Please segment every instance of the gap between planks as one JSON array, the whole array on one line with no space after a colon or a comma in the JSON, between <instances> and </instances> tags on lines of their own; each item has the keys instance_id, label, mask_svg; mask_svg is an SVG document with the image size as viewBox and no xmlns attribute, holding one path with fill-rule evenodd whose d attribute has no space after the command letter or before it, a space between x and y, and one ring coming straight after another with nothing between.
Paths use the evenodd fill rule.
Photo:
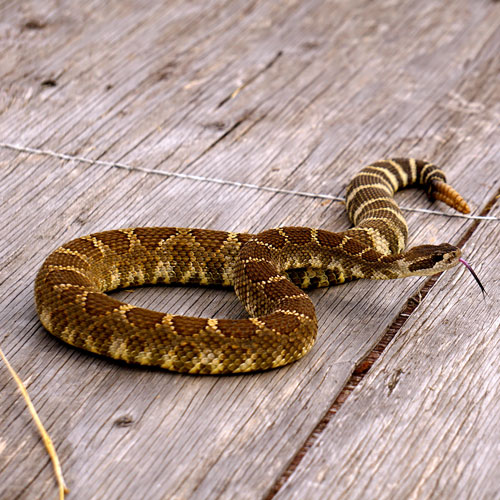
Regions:
<instances>
[{"instance_id":1,"label":"gap between planks","mask_svg":"<svg viewBox=\"0 0 500 500\"><path fill-rule=\"evenodd\" d=\"M351 376L333 403L306 439L301 447L294 456L287 467L264 498L264 500L272 500L299 465L306 454L320 437L326 426L330 423L354 390L362 381L376 361L378 360L392 340L401 329L438 280L441 273L426 279L422 285L407 301L405 305L372 351L355 366ZM472 236L478 227L480 220L474 220L470 226L459 240L457 246L461 248ZM480 213L481 218L487 216L500 198L500 189L491 197ZM388 389L391 393L398 383L399 374L397 371L388 384Z\"/></svg>"}]
</instances>

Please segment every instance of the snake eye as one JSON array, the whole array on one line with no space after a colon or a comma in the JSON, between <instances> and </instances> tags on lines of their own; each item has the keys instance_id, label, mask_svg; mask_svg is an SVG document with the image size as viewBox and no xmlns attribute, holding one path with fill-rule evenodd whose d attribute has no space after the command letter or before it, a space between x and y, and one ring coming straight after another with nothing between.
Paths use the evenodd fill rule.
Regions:
<instances>
[{"instance_id":1,"label":"snake eye","mask_svg":"<svg viewBox=\"0 0 500 500\"><path fill-rule=\"evenodd\" d=\"M435 254L431 256L434 263L440 262L440 261L444 260L445 256L446 255L440 254Z\"/></svg>"}]
</instances>

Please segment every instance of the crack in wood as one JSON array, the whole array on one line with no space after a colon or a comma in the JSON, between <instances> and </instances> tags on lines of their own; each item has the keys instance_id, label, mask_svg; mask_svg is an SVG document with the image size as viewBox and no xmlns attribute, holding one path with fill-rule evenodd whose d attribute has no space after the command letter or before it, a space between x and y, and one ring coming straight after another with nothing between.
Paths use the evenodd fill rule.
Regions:
<instances>
[{"instance_id":1,"label":"crack in wood","mask_svg":"<svg viewBox=\"0 0 500 500\"><path fill-rule=\"evenodd\" d=\"M272 500L278 492L282 488L299 465L307 453L315 444L328 424L330 423L354 390L361 382L388 346L432 288L442 274L438 274L428 278L419 289L409 298L399 314L386 331L378 343L370 353L356 365L350 378L331 406L306 439L303 444L268 493L264 500ZM480 221L475 220L458 241L457 246L462 247L471 237L479 225ZM397 369L391 376L387 384L389 398L397 385L404 370ZM481 216L486 216L500 199L500 189L488 201L480 213Z\"/></svg>"},{"instance_id":2,"label":"crack in wood","mask_svg":"<svg viewBox=\"0 0 500 500\"><path fill-rule=\"evenodd\" d=\"M222 141L242 124L246 120L252 115L252 111L250 111L246 113L245 112L244 116L239 119L229 128L220 136L206 148L194 159L185 165L184 170L190 167L203 157L206 154L218 145Z\"/></svg>"},{"instance_id":3,"label":"crack in wood","mask_svg":"<svg viewBox=\"0 0 500 500\"><path fill-rule=\"evenodd\" d=\"M270 62L268 62L266 66L251 77L245 82L238 87L230 94L218 103L217 109L221 107L229 101L237 96L240 92L242 90L248 86L256 80L260 76L274 65L278 59L282 56L283 52L280 49Z\"/></svg>"},{"instance_id":4,"label":"crack in wood","mask_svg":"<svg viewBox=\"0 0 500 500\"><path fill-rule=\"evenodd\" d=\"M28 20L22 25L22 29L31 30L40 30L44 29L47 25L47 23L43 21L34 18Z\"/></svg>"},{"instance_id":5,"label":"crack in wood","mask_svg":"<svg viewBox=\"0 0 500 500\"><path fill-rule=\"evenodd\" d=\"M397 368L392 374L387 384L388 390L388 395L390 396L397 385L399 383L400 377L404 372L401 368Z\"/></svg>"}]
</instances>

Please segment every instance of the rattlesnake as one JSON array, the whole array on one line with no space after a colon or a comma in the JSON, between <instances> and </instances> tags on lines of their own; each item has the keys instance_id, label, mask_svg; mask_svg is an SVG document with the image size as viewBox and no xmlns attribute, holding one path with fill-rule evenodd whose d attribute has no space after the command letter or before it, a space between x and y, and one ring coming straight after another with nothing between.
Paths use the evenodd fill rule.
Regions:
<instances>
[{"instance_id":1,"label":"rattlesnake","mask_svg":"<svg viewBox=\"0 0 500 500\"><path fill-rule=\"evenodd\" d=\"M60 247L48 256L38 273L35 284L35 301L41 322L53 335L74 346L127 362L158 366L179 372L220 374L263 370L284 365L300 358L310 350L316 337L317 325L314 306L302 289L340 283L357 278L389 279L415 275L431 275L456 266L461 250L448 244L417 246L403 253L407 238L407 224L392 197L397 190L414 184L425 187L430 198L440 200L464 213L470 212L467 203L446 182L444 174L429 162L412 159L395 159L376 162L360 171L347 187L346 208L354 228L336 233L305 227L285 227L267 230L257 235L190 228L140 227L102 232L76 239ZM236 293L251 316L247 319L203 319L156 312L125 304L104 293L119 288L155 283L234 286Z\"/></svg>"}]
</instances>

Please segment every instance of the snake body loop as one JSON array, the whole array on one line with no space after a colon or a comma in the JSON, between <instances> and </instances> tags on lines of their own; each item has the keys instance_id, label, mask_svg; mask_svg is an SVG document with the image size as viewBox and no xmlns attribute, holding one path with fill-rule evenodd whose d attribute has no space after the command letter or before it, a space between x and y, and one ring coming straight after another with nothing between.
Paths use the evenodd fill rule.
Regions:
<instances>
[{"instance_id":1,"label":"snake body loop","mask_svg":"<svg viewBox=\"0 0 500 500\"><path fill-rule=\"evenodd\" d=\"M310 350L316 337L317 324L314 306L303 289L341 283L358 278L385 279L434 274L457 265L461 250L448 244L415 247L404 252L408 232L406 222L392 196L397 190L414 185L423 186L431 199L438 199L467 214L468 205L446 182L444 174L430 163L412 159L393 159L374 163L357 174L347 188L347 212L354 225L352 229L337 233L306 227L286 227L268 230L256 235L189 228L141 227L108 231L78 238L60 247L48 256L38 273L35 284L36 307L42 323L53 335L74 346L102 355L132 363L159 366L173 371L208 374L234 373L268 369L284 365L300 358ZM155 283L235 286L235 290L251 317L241 320L196 318L157 312L126 304L108 296L106 292L119 288Z\"/></svg>"}]
</instances>

